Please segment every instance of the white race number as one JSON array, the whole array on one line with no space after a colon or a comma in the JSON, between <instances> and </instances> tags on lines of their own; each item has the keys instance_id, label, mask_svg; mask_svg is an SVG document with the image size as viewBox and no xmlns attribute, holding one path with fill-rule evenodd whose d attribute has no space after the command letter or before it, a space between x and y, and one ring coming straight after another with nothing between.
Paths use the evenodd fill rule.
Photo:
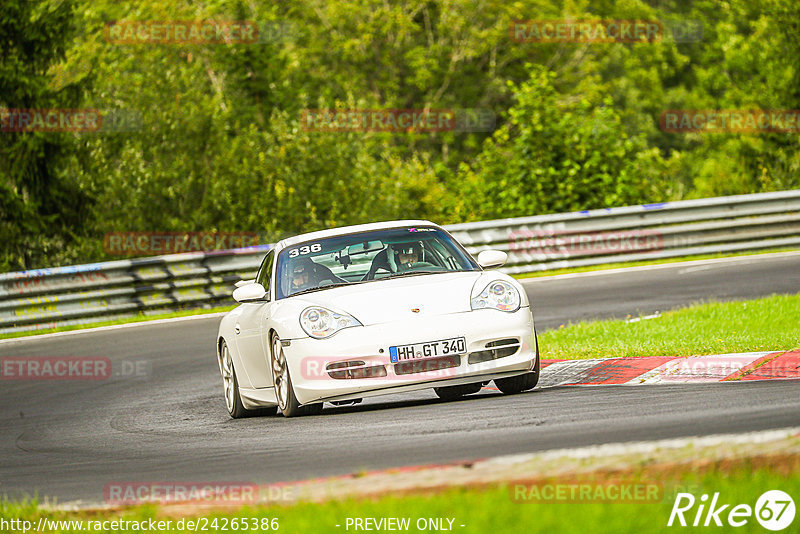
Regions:
<instances>
[{"instance_id":1,"label":"white race number","mask_svg":"<svg viewBox=\"0 0 800 534\"><path fill-rule=\"evenodd\" d=\"M321 251L321 244L317 243L310 245L306 245L290 250L289 255L290 258L294 258L302 255L306 255L312 253L316 253Z\"/></svg>"}]
</instances>

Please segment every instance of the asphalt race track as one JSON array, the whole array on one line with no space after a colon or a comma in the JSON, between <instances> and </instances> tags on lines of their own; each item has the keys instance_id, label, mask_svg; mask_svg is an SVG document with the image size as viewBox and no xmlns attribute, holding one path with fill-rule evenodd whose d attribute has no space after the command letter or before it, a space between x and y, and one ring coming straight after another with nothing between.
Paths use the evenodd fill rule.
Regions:
<instances>
[{"instance_id":1,"label":"asphalt race track","mask_svg":"<svg viewBox=\"0 0 800 534\"><path fill-rule=\"evenodd\" d=\"M451 462L507 454L624 441L632 441L800 426L799 383L786 381L684 385L537 388L532 392L508 397L489 391L455 402L440 402L431 391L369 399L356 407L328 407L321 416L293 419L269 416L233 421L226 413L213 346L219 317L0 343L0 356L100 356L116 361L144 360L146 365L145 377L120 376L100 381L0 381L0 496L55 496L61 501L102 502L105 484L135 481L244 481L262 484L413 464ZM539 331L580 319L646 314L702 300L725 300L800 292L800 253L619 272L526 281L525 286L533 302Z\"/></svg>"}]
</instances>

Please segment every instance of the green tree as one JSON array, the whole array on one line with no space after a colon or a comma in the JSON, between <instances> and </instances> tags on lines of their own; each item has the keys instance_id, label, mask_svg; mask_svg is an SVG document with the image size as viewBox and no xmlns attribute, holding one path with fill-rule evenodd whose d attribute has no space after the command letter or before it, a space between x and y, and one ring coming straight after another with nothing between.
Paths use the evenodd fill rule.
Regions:
<instances>
[{"instance_id":1,"label":"green tree","mask_svg":"<svg viewBox=\"0 0 800 534\"><path fill-rule=\"evenodd\" d=\"M92 200L66 171L70 161L74 161L80 156L80 148L75 137L68 133L18 132L2 131L0 149L0 240L3 248L0 254L0 270L21 269L42 265L45 259L69 246L82 237L85 224L85 210ZM70 1L53 2L46 0L5 0L0 9L0 108L17 109L78 108L89 81L84 77L68 81L58 80L53 74L71 42L74 4Z\"/></svg>"},{"instance_id":2,"label":"green tree","mask_svg":"<svg viewBox=\"0 0 800 534\"><path fill-rule=\"evenodd\" d=\"M659 115L666 109L800 109L800 8L790 0L658 0L650 5L643 0L525 0L510 3L497 0L345 0L269 3L240 0L139 0L134 4L103 0L38 1L9 0L1 9L0 107L82 107L122 111L141 118L129 131L73 134L3 134L0 165L0 229L3 243L0 270L103 259L102 234L119 230L214 231L259 231L272 239L292 233L372 220L415 217L451 222L797 187L800 165L797 135L677 134L659 130ZM300 123L303 108L484 108L498 116L495 132L312 132ZM512 20L563 19L660 19L668 25L701 22L702 39L677 43L668 30L662 41L635 43L521 43L508 35ZM115 44L104 37L105 25L114 21L205 20L257 20L263 27L283 30L255 44Z\"/></svg>"},{"instance_id":3,"label":"green tree","mask_svg":"<svg viewBox=\"0 0 800 534\"><path fill-rule=\"evenodd\" d=\"M461 219L482 219L570 211L627 204L658 195L659 177L665 166L657 148L648 146L644 134L630 135L623 126L621 118L608 98L597 101L561 98L553 86L554 74L539 66L531 66L530 79L519 86L512 86L516 101L508 113L508 122L486 142L483 151L472 165L462 165L456 177L457 184L464 184L469 192L461 198L456 211Z\"/></svg>"}]
</instances>

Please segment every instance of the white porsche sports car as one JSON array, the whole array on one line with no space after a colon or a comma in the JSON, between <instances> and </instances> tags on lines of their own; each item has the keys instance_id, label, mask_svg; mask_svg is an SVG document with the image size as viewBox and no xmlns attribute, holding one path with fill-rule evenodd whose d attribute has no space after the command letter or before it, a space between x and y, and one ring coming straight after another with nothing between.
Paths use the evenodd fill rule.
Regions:
<instances>
[{"instance_id":1,"label":"white porsche sports car","mask_svg":"<svg viewBox=\"0 0 800 534\"><path fill-rule=\"evenodd\" d=\"M217 339L217 353L228 411L234 419L260 412L261 408L277 406L286 417L321 412L324 401L339 404L357 403L364 397L430 388L440 397L450 399L473 393L492 380L501 392L511 394L534 388L539 378L538 347L530 305L522 286L510 276L489 269L503 265L508 257L501 251L482 251L475 260L448 232L431 222L409 220L360 225L308 233L280 241L266 255L254 280L239 281L232 297L241 304L222 318Z\"/></svg>"}]
</instances>

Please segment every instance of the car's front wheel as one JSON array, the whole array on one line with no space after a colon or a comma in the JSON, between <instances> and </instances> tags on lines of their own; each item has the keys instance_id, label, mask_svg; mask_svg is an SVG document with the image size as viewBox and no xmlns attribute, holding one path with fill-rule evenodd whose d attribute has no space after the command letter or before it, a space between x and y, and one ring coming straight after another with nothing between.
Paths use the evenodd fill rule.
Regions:
<instances>
[{"instance_id":1,"label":"car's front wheel","mask_svg":"<svg viewBox=\"0 0 800 534\"><path fill-rule=\"evenodd\" d=\"M292 417L304 415L319 414L322 410L322 404L300 405L295 395L288 367L282 345L277 333L273 333L271 343L271 359L274 385L276 396L280 410L285 417Z\"/></svg>"},{"instance_id":2,"label":"car's front wheel","mask_svg":"<svg viewBox=\"0 0 800 534\"><path fill-rule=\"evenodd\" d=\"M220 364L222 376L226 406L231 417L234 418L240 418L252 415L251 411L244 408L240 395L238 381L234 367L232 358L227 343L223 340L220 346Z\"/></svg>"}]
</instances>

